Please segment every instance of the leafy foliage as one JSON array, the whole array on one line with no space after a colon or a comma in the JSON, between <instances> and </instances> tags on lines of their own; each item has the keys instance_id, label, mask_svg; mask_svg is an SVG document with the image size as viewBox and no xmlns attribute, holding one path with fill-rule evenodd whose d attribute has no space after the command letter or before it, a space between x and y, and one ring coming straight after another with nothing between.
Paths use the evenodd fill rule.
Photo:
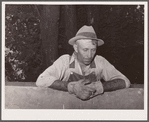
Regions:
<instances>
[{"instance_id":1,"label":"leafy foliage","mask_svg":"<svg viewBox=\"0 0 149 122\"><path fill-rule=\"evenodd\" d=\"M40 51L41 46L40 31L40 21L37 17L34 11L34 6L32 5L6 5L5 27L5 34L6 32L5 39L5 44L6 48L5 52L5 67L6 67L5 71L7 80L12 81L16 81L14 80L20 81L24 80L28 81L34 79L35 76L36 78L39 71L42 63L41 49Z\"/></svg>"}]
</instances>

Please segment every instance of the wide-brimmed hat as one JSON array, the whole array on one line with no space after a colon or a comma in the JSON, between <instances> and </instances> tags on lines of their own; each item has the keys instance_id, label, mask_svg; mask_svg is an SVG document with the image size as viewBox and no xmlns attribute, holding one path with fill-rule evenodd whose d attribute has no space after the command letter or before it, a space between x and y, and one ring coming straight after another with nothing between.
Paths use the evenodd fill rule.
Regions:
<instances>
[{"instance_id":1,"label":"wide-brimmed hat","mask_svg":"<svg viewBox=\"0 0 149 122\"><path fill-rule=\"evenodd\" d=\"M104 41L102 39L98 39L96 34L92 26L87 26L85 25L79 29L75 37L72 38L67 42L71 45L73 45L77 40L82 39L91 39L99 41L98 42L98 46L100 46L104 44Z\"/></svg>"}]
</instances>

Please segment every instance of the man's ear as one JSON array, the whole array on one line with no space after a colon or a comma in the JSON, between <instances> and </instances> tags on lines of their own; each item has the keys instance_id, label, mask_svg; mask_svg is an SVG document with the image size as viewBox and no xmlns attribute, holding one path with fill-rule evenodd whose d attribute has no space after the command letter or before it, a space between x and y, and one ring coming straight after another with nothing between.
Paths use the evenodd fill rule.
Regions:
<instances>
[{"instance_id":1,"label":"man's ear","mask_svg":"<svg viewBox=\"0 0 149 122\"><path fill-rule=\"evenodd\" d=\"M78 45L76 44L73 45L74 51L78 53Z\"/></svg>"}]
</instances>

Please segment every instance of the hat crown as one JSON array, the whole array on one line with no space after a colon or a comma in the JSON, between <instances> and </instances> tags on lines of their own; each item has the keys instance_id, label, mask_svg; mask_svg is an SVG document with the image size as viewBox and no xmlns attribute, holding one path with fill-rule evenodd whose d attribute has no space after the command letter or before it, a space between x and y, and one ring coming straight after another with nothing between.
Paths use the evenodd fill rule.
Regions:
<instances>
[{"instance_id":1,"label":"hat crown","mask_svg":"<svg viewBox=\"0 0 149 122\"><path fill-rule=\"evenodd\" d=\"M96 34L92 26L88 26L84 25L84 26L80 28L76 35L80 35L80 33L92 33Z\"/></svg>"},{"instance_id":2,"label":"hat crown","mask_svg":"<svg viewBox=\"0 0 149 122\"><path fill-rule=\"evenodd\" d=\"M104 43L102 39L98 39L96 34L92 26L90 26L84 25L84 26L80 28L76 34L76 36L70 39L69 42L70 45L74 45L77 40L82 39L93 39L98 41L98 46L100 46L104 44Z\"/></svg>"}]
</instances>

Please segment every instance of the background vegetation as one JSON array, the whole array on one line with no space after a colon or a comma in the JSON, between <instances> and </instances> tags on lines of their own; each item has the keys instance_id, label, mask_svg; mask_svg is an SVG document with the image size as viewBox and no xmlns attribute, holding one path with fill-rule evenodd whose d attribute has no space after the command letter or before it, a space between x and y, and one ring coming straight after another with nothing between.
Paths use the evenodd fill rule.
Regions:
<instances>
[{"instance_id":1,"label":"background vegetation","mask_svg":"<svg viewBox=\"0 0 149 122\"><path fill-rule=\"evenodd\" d=\"M6 81L18 81L35 82L39 74L41 73L49 66L60 56L64 54L73 54L73 48L68 44L68 40L73 37L76 33L78 29L84 25L92 25L96 32L98 37L104 40L105 44L97 49L97 54L103 56L109 61L119 70L128 77L131 81L131 83L144 83L144 6L142 5L79 5L51 5L6 5L5 18L5 71Z\"/></svg>"}]
</instances>

